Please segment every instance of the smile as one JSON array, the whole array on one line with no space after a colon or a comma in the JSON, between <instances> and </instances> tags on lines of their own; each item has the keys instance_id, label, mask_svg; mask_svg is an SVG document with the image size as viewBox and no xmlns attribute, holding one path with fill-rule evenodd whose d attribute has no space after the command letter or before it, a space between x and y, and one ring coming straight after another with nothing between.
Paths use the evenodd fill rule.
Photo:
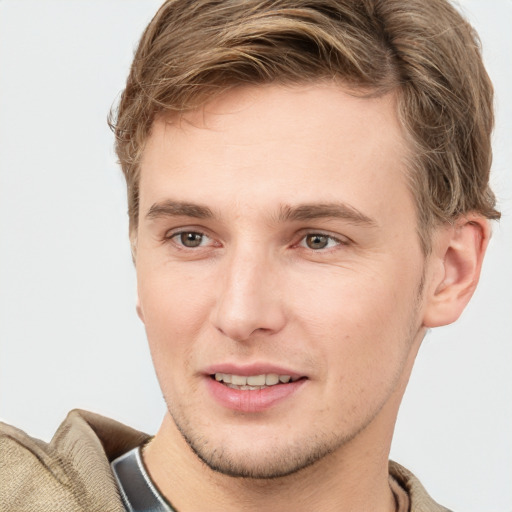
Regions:
<instances>
[{"instance_id":1,"label":"smile","mask_svg":"<svg viewBox=\"0 0 512 512\"><path fill-rule=\"evenodd\" d=\"M248 376L244 376L232 374L220 373L215 373L214 377L216 381L220 382L233 389L246 390L258 390L273 386L280 384L285 384L299 380L299 377L292 377L289 375L280 375L273 373Z\"/></svg>"}]
</instances>

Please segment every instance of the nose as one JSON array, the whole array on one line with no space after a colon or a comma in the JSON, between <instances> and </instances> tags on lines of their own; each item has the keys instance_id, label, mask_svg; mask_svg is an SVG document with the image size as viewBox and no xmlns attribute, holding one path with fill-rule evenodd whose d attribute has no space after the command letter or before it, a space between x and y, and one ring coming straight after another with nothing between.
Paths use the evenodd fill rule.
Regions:
<instances>
[{"instance_id":1,"label":"nose","mask_svg":"<svg viewBox=\"0 0 512 512\"><path fill-rule=\"evenodd\" d=\"M225 260L216 302L213 312L212 321L217 329L224 335L234 340L241 341L248 340L256 334L273 334L281 330L285 324L286 318L279 279L279 271L278 264L272 262L270 257L262 251L248 251L244 254L238 251Z\"/></svg>"}]
</instances>

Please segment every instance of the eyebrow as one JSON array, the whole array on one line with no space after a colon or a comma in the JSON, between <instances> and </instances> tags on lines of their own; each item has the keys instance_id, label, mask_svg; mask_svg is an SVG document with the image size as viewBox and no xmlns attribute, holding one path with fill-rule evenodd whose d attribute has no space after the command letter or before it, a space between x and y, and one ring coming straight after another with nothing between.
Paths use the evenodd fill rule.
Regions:
<instances>
[{"instance_id":1,"label":"eyebrow","mask_svg":"<svg viewBox=\"0 0 512 512\"><path fill-rule=\"evenodd\" d=\"M377 226L377 221L361 212L357 209L345 203L335 202L329 203L309 204L305 204L294 206L290 206L286 205L281 207L278 217L278 222L295 221L305 221L319 219L327 219L329 218L346 220L358 225L365 225L370 227Z\"/></svg>"},{"instance_id":2,"label":"eyebrow","mask_svg":"<svg viewBox=\"0 0 512 512\"><path fill-rule=\"evenodd\" d=\"M212 211L208 207L193 203L180 202L180 201L167 200L162 202L153 204L149 209L146 215L146 219L155 219L163 217L175 217L182 216L203 219L213 218L214 216Z\"/></svg>"},{"instance_id":3,"label":"eyebrow","mask_svg":"<svg viewBox=\"0 0 512 512\"><path fill-rule=\"evenodd\" d=\"M281 205L278 214L276 218L278 223L282 223L294 221L306 221L318 219L342 219L358 225L375 226L379 224L373 219L352 206L345 203L337 202L330 202L328 203L314 203L300 204L295 206L285 205ZM188 217L202 219L213 219L215 216L210 208L200 204L169 200L152 204L145 217L150 220L165 217Z\"/></svg>"}]
</instances>

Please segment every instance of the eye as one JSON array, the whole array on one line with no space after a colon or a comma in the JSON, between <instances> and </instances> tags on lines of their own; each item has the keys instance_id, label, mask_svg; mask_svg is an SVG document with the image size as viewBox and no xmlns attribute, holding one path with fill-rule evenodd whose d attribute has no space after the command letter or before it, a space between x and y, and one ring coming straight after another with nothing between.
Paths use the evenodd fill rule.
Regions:
<instances>
[{"instance_id":1,"label":"eye","mask_svg":"<svg viewBox=\"0 0 512 512\"><path fill-rule=\"evenodd\" d=\"M331 248L341 244L341 241L331 236L325 234L317 233L310 233L304 237L301 241L300 245L308 248L314 250L319 250Z\"/></svg>"},{"instance_id":2,"label":"eye","mask_svg":"<svg viewBox=\"0 0 512 512\"><path fill-rule=\"evenodd\" d=\"M188 248L194 248L202 246L210 239L204 234L199 232L187 231L176 233L170 237L178 244Z\"/></svg>"}]
</instances>

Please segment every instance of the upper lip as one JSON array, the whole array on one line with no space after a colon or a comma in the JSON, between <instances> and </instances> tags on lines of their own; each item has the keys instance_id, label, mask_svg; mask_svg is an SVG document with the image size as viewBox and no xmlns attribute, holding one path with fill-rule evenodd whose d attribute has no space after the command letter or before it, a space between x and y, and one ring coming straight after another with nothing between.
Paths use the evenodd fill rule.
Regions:
<instances>
[{"instance_id":1,"label":"upper lip","mask_svg":"<svg viewBox=\"0 0 512 512\"><path fill-rule=\"evenodd\" d=\"M268 363L235 364L233 363L221 363L208 366L204 369L204 373L208 375L212 375L220 373L243 376L250 376L266 374L286 375L295 378L305 377L305 375L301 373L285 367Z\"/></svg>"}]
</instances>

